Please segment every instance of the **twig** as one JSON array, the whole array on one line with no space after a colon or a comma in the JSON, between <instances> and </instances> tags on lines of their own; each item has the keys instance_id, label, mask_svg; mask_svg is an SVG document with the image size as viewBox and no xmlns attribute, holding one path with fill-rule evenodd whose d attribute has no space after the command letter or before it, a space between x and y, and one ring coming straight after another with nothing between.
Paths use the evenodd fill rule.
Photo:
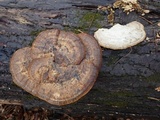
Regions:
<instances>
[{"instance_id":1,"label":"twig","mask_svg":"<svg viewBox=\"0 0 160 120\"><path fill-rule=\"evenodd\" d=\"M160 99L152 97L148 97L148 99L159 101L160 101Z\"/></svg>"},{"instance_id":2,"label":"twig","mask_svg":"<svg viewBox=\"0 0 160 120\"><path fill-rule=\"evenodd\" d=\"M12 100L4 100L0 99L0 104L6 104L17 105L21 105L23 104L19 101L15 100L10 101Z\"/></svg>"},{"instance_id":3,"label":"twig","mask_svg":"<svg viewBox=\"0 0 160 120\"><path fill-rule=\"evenodd\" d=\"M132 51L132 47L130 47L130 49L129 53L126 54L126 55L122 57L118 60L117 59L117 63L116 61L115 64L113 65L115 65L124 58L128 56Z\"/></svg>"},{"instance_id":4,"label":"twig","mask_svg":"<svg viewBox=\"0 0 160 120\"><path fill-rule=\"evenodd\" d=\"M76 30L81 33L85 33L81 30L80 29Z\"/></svg>"},{"instance_id":5,"label":"twig","mask_svg":"<svg viewBox=\"0 0 160 120\"><path fill-rule=\"evenodd\" d=\"M64 118L67 118L69 120L74 120L74 118L65 113L64 114Z\"/></svg>"},{"instance_id":6,"label":"twig","mask_svg":"<svg viewBox=\"0 0 160 120\"><path fill-rule=\"evenodd\" d=\"M151 24L154 24L152 22L141 16L138 16L141 18Z\"/></svg>"}]
</instances>

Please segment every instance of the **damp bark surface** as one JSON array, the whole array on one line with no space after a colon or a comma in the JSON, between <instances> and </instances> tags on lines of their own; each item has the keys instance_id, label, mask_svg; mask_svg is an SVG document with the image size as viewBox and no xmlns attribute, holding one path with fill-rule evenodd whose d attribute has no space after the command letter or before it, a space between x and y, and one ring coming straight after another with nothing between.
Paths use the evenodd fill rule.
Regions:
<instances>
[{"instance_id":1,"label":"damp bark surface","mask_svg":"<svg viewBox=\"0 0 160 120\"><path fill-rule=\"evenodd\" d=\"M72 116L84 115L87 116L101 116L98 118L106 118L106 116L125 116L140 117L145 116L145 117L158 119L160 116L160 93L154 89L160 86L160 38L156 35L160 29L158 22L160 21L159 10L160 5L159 0L152 0L150 3L146 0L140 0L141 6L152 11L144 16L136 12L132 12L128 15L121 10L117 9L115 11L115 23L126 24L132 21L139 21L144 25L147 36L146 40L139 44L131 48L117 51L102 48L103 63L97 79L93 87L90 92L78 101L72 104L60 107L55 106L48 103L33 96L14 84L9 69L9 63L11 57L15 51L21 48L31 46L33 41L40 31L55 28L68 31L72 31L76 33L83 31L91 35L100 27L105 27L110 28L112 25L108 23L107 19L108 11L97 11L97 5L107 5L112 4L116 0L98 0L100 1L92 0L83 0L79 1L69 0L61 0L53 1L55 0L40 1L34 0L30 1L18 0L20 1L2 0L0 2L0 100L2 105L5 100L13 101L17 100L27 108L36 107L42 107L53 110L60 113L66 113Z\"/></svg>"}]
</instances>

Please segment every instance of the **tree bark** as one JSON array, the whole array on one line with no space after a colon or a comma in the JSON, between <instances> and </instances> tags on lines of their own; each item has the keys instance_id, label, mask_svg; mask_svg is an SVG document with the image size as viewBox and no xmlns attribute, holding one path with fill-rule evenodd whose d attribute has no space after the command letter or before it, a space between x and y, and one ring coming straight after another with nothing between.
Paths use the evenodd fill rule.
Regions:
<instances>
[{"instance_id":1,"label":"tree bark","mask_svg":"<svg viewBox=\"0 0 160 120\"><path fill-rule=\"evenodd\" d=\"M78 115L79 114L98 114L104 116L108 114L131 115L139 115L160 117L159 110L159 92L154 89L160 85L159 76L160 68L160 58L159 54L160 50L159 37L156 36L159 30L158 26L159 18L159 0L139 0L140 4L144 6L144 8L155 12L155 14L149 14L145 16L141 16L135 12L126 15L126 13L118 12L115 13L115 23L127 23L136 20L142 23L145 27L148 41L147 40L132 48L120 51L115 51L103 48L103 64L97 80L94 86L90 92L80 100L73 104L60 107L49 104L26 92L14 84L9 70L9 61L12 55L17 49L31 45L34 39L40 31L47 29L55 28L77 32L80 30L92 35L99 27L112 27L107 21L107 12L97 11L97 5L107 5L112 4L115 0L110 1L102 0L83 0L81 1L67 0L52 1L54 0L42 1L33 0L31 1L22 1L24 0L17 1L1 0L0 3L0 91L0 104L14 104L15 100L20 101L15 104L23 104L26 107L40 106L60 111L70 111L70 114ZM7 102L12 100L13 102Z\"/></svg>"}]
</instances>

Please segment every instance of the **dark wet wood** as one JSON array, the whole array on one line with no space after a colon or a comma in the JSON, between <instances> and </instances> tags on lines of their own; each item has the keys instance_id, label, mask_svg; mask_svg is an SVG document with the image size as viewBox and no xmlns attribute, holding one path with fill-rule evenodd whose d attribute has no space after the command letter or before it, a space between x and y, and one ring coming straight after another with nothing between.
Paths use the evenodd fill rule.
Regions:
<instances>
[{"instance_id":1,"label":"dark wet wood","mask_svg":"<svg viewBox=\"0 0 160 120\"><path fill-rule=\"evenodd\" d=\"M106 49L103 49L103 64L97 80L91 91L79 101L73 104L61 107L54 106L43 101L35 97L24 91L13 83L9 68L9 61L12 55L17 49L31 45L36 35L42 30L54 28L62 29L75 32L84 31L92 35L94 31L96 31L98 27L110 27L111 25L106 20L107 12L97 11L96 7L99 5L108 5L114 2L116 0L94 0L83 0L79 1L71 0L64 2L64 0L57 0L57 2L53 0L43 1L31 0L33 1L16 1L12 2L8 0L1 0L0 3L0 100L19 101L26 107L30 107L41 106L74 115L96 114L102 116L106 116L110 114L117 115L115 114L130 116L143 116L160 117L159 111L160 103L160 94L154 89L160 86L159 78L160 66L160 59L159 54L160 51L159 42L154 42L160 40L156 35L159 30L157 25L160 20L159 11L159 0L153 0L145 2L149 0L140 0L140 3L147 9L149 9L154 12L141 17L140 14L134 12L127 15L118 9L116 12L116 17L115 22L124 24L136 20L142 23L145 27L145 28L149 42L145 41L138 45L132 48L132 52L128 49L120 51L114 51ZM86 19L86 15L91 16L92 19ZM96 17L100 15L103 19Z\"/></svg>"}]
</instances>

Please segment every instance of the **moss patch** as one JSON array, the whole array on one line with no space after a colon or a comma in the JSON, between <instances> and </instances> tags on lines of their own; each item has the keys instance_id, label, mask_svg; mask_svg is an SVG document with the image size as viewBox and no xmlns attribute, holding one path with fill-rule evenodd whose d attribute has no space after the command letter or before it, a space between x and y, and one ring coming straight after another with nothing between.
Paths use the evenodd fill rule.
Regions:
<instances>
[{"instance_id":1,"label":"moss patch","mask_svg":"<svg viewBox=\"0 0 160 120\"><path fill-rule=\"evenodd\" d=\"M100 71L98 76L102 78L103 77L107 76L109 75L105 73L108 73L104 71Z\"/></svg>"},{"instance_id":2,"label":"moss patch","mask_svg":"<svg viewBox=\"0 0 160 120\"><path fill-rule=\"evenodd\" d=\"M131 97L135 95L131 92L129 91L118 91L116 92L112 92L106 95L109 97L120 97L118 98L123 97Z\"/></svg>"},{"instance_id":3,"label":"moss patch","mask_svg":"<svg viewBox=\"0 0 160 120\"><path fill-rule=\"evenodd\" d=\"M34 41L36 36L38 36L39 33L43 31L44 30L33 30L35 31L31 31L29 35L33 37L33 38L29 44L29 46L31 46L33 42Z\"/></svg>"},{"instance_id":4,"label":"moss patch","mask_svg":"<svg viewBox=\"0 0 160 120\"><path fill-rule=\"evenodd\" d=\"M24 95L23 99L28 100L38 100L38 98L32 95L28 94L29 95Z\"/></svg>"},{"instance_id":5,"label":"moss patch","mask_svg":"<svg viewBox=\"0 0 160 120\"><path fill-rule=\"evenodd\" d=\"M81 32L80 28L71 27L69 26L65 26L64 29L66 31L71 31L77 34Z\"/></svg>"},{"instance_id":6,"label":"moss patch","mask_svg":"<svg viewBox=\"0 0 160 120\"><path fill-rule=\"evenodd\" d=\"M76 33L80 33L81 31L86 32L87 32L92 28L98 28L102 27L102 22L105 18L102 14L95 11L81 11L77 10L74 14L74 18L69 22L73 24L70 24L66 26L64 26L64 30L65 30L69 31L68 30Z\"/></svg>"},{"instance_id":7,"label":"moss patch","mask_svg":"<svg viewBox=\"0 0 160 120\"><path fill-rule=\"evenodd\" d=\"M150 82L160 82L160 73L156 73L148 77L144 78L146 80Z\"/></svg>"},{"instance_id":8,"label":"moss patch","mask_svg":"<svg viewBox=\"0 0 160 120\"><path fill-rule=\"evenodd\" d=\"M134 101L131 99L136 97L135 96L135 94L129 91L120 91L110 92L106 92L101 89L95 88L96 89L92 89L88 99L89 99L89 101L94 103L102 105L106 105L114 107L122 107L122 108L131 105L129 104L134 104L135 98ZM137 104L137 99L136 102L135 104Z\"/></svg>"},{"instance_id":9,"label":"moss patch","mask_svg":"<svg viewBox=\"0 0 160 120\"><path fill-rule=\"evenodd\" d=\"M119 57L117 56L110 56L107 60L107 64L105 65L109 66L115 64L119 59Z\"/></svg>"},{"instance_id":10,"label":"moss patch","mask_svg":"<svg viewBox=\"0 0 160 120\"><path fill-rule=\"evenodd\" d=\"M106 103L104 104L114 107L127 107L128 106L128 102L126 101L106 101Z\"/></svg>"},{"instance_id":11,"label":"moss patch","mask_svg":"<svg viewBox=\"0 0 160 120\"><path fill-rule=\"evenodd\" d=\"M36 36L41 32L44 30L35 30L30 32L30 36Z\"/></svg>"},{"instance_id":12,"label":"moss patch","mask_svg":"<svg viewBox=\"0 0 160 120\"><path fill-rule=\"evenodd\" d=\"M100 21L104 20L104 16L97 12L93 11L88 11L84 13L80 19L79 24L79 28L80 28L84 31L86 31L90 29L92 27L98 28L102 27L101 22Z\"/></svg>"}]
</instances>

